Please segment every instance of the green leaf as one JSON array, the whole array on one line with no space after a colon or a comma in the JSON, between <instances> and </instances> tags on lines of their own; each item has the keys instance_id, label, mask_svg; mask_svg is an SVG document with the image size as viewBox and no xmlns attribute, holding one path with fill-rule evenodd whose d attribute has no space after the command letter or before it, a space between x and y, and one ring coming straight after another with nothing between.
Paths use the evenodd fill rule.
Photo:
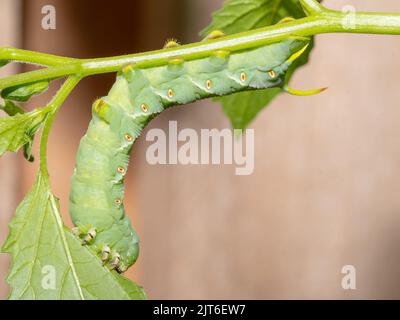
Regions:
<instances>
[{"instance_id":1,"label":"green leaf","mask_svg":"<svg viewBox=\"0 0 400 320\"><path fill-rule=\"evenodd\" d=\"M212 23L200 33L204 37L214 30L220 30L227 34L231 34L275 24L284 18L288 17L299 18L306 16L305 15L298 0L225 0L223 7L213 14ZM237 93L232 95L214 99L222 104L225 114L229 117L234 128L239 129L243 129L255 118L259 111L266 107L282 90L274 88L263 90ZM310 45L306 52L294 63L288 72L285 81L289 81L294 71L299 67L307 62L312 45Z\"/></svg>"},{"instance_id":2,"label":"green leaf","mask_svg":"<svg viewBox=\"0 0 400 320\"><path fill-rule=\"evenodd\" d=\"M10 116L13 116L17 114L23 114L25 111L19 106L15 104L12 101L6 100L4 105L0 105L0 109L2 110Z\"/></svg>"},{"instance_id":3,"label":"green leaf","mask_svg":"<svg viewBox=\"0 0 400 320\"><path fill-rule=\"evenodd\" d=\"M0 156L4 154L7 151L16 152L24 145L32 143L34 135L45 120L50 108L43 108L31 111L31 112L22 114L18 113L11 117L4 117L0 118Z\"/></svg>"},{"instance_id":4,"label":"green leaf","mask_svg":"<svg viewBox=\"0 0 400 320\"><path fill-rule=\"evenodd\" d=\"M270 101L277 95L282 91L278 88L273 88L271 89L267 89L254 91L250 91L237 93L221 98L217 98L216 100L221 102L224 112L229 118L232 124L235 129L244 129L266 105Z\"/></svg>"},{"instance_id":5,"label":"green leaf","mask_svg":"<svg viewBox=\"0 0 400 320\"><path fill-rule=\"evenodd\" d=\"M8 64L9 62L9 60L0 60L0 68Z\"/></svg>"},{"instance_id":6,"label":"green leaf","mask_svg":"<svg viewBox=\"0 0 400 320\"><path fill-rule=\"evenodd\" d=\"M39 175L33 188L18 207L15 218L10 224L10 232L2 251L12 254L13 264L7 280L11 287L10 299L128 299L145 299L146 296L142 288L113 271L112 272L103 266L99 258L91 251L80 243L77 239L63 224L60 216L58 200L50 191L49 183L47 179Z\"/></svg>"},{"instance_id":7,"label":"green leaf","mask_svg":"<svg viewBox=\"0 0 400 320\"><path fill-rule=\"evenodd\" d=\"M49 81L40 81L28 84L24 84L16 86L6 88L1 91L1 98L5 99L24 102L29 100L32 96L40 94L47 90L49 86Z\"/></svg>"},{"instance_id":8,"label":"green leaf","mask_svg":"<svg viewBox=\"0 0 400 320\"><path fill-rule=\"evenodd\" d=\"M32 153L33 142L36 131L37 131L41 124L41 122L36 126L34 126L29 130L26 133L29 138L29 141L23 146L24 150L24 156L27 161L32 162L34 161L34 157ZM24 109L9 100L5 100L5 105L0 105L0 109L1 109L10 116L13 116L17 114L21 114L25 113Z\"/></svg>"},{"instance_id":9,"label":"green leaf","mask_svg":"<svg viewBox=\"0 0 400 320\"><path fill-rule=\"evenodd\" d=\"M267 26L274 24L286 17L300 18L304 16L304 13L298 0L225 0L222 8L214 13L213 14L212 23L201 32L201 36L205 37L214 30L220 30L227 34L231 34Z\"/></svg>"},{"instance_id":10,"label":"green leaf","mask_svg":"<svg viewBox=\"0 0 400 320\"><path fill-rule=\"evenodd\" d=\"M27 161L32 162L34 161L34 158L32 150L33 146L33 142L34 136L33 134L30 141L24 145L23 152L24 157Z\"/></svg>"}]
</instances>

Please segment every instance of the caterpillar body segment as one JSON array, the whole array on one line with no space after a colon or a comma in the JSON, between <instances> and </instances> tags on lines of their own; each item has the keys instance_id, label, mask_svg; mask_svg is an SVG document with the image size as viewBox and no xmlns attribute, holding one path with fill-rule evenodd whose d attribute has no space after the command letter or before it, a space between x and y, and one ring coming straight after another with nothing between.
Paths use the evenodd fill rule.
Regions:
<instances>
[{"instance_id":1,"label":"caterpillar body segment","mask_svg":"<svg viewBox=\"0 0 400 320\"><path fill-rule=\"evenodd\" d=\"M87 132L80 142L74 174L71 180L70 211L77 236L96 253L106 266L119 272L123 272L135 262L139 253L139 239L124 211L124 177L127 171L130 153L133 144L149 121L165 109L174 105L184 104L208 97L220 96L247 90L252 90L284 86L284 78L297 53L301 53L308 43L308 39L292 39L247 51L232 53L226 50L219 50L202 59L187 61L179 57L171 59L168 64L159 67L144 69L137 65L126 65L118 74L117 79L107 96L97 100L93 105L92 112L93 116Z\"/></svg>"}]
</instances>

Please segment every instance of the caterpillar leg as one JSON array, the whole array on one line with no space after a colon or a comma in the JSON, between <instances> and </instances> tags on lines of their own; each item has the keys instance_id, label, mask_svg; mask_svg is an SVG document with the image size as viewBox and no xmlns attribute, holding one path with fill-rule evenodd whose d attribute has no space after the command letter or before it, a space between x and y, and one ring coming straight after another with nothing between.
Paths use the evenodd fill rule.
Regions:
<instances>
[{"instance_id":1,"label":"caterpillar leg","mask_svg":"<svg viewBox=\"0 0 400 320\"><path fill-rule=\"evenodd\" d=\"M116 269L117 272L120 273L120 274L125 272L128 268L129 267L125 266L122 262L120 264Z\"/></svg>"},{"instance_id":2,"label":"caterpillar leg","mask_svg":"<svg viewBox=\"0 0 400 320\"><path fill-rule=\"evenodd\" d=\"M95 238L96 234L96 230L93 228L92 228L83 236L82 241L82 245L85 245L89 243Z\"/></svg>"},{"instance_id":3,"label":"caterpillar leg","mask_svg":"<svg viewBox=\"0 0 400 320\"><path fill-rule=\"evenodd\" d=\"M110 263L110 267L113 271L113 269L117 269L119 266L121 259L120 255L116 252L115 252L112 254L112 258Z\"/></svg>"},{"instance_id":4,"label":"caterpillar leg","mask_svg":"<svg viewBox=\"0 0 400 320\"><path fill-rule=\"evenodd\" d=\"M102 250L101 253L101 258L103 265L104 265L109 258L110 257L111 249L108 245L105 245Z\"/></svg>"},{"instance_id":5,"label":"caterpillar leg","mask_svg":"<svg viewBox=\"0 0 400 320\"><path fill-rule=\"evenodd\" d=\"M85 245L91 242L95 237L97 233L96 234L96 229L91 227L85 228L77 227L73 227L71 230L74 235L79 239L81 240L82 245Z\"/></svg>"},{"instance_id":6,"label":"caterpillar leg","mask_svg":"<svg viewBox=\"0 0 400 320\"><path fill-rule=\"evenodd\" d=\"M114 252L113 254L112 252L112 257L109 267L110 265L110 269L113 270L115 269L118 273L122 273L126 271L129 268L122 262L120 254L118 252Z\"/></svg>"},{"instance_id":7,"label":"caterpillar leg","mask_svg":"<svg viewBox=\"0 0 400 320\"><path fill-rule=\"evenodd\" d=\"M73 227L71 230L73 234L77 237L79 237L82 233L81 229L78 227Z\"/></svg>"}]
</instances>

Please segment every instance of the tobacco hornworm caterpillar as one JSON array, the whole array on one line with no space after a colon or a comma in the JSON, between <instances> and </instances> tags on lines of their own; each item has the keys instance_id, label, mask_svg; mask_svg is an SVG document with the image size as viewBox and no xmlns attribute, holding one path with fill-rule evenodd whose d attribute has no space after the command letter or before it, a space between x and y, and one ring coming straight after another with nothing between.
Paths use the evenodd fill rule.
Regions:
<instances>
[{"instance_id":1,"label":"tobacco hornworm caterpillar","mask_svg":"<svg viewBox=\"0 0 400 320\"><path fill-rule=\"evenodd\" d=\"M309 42L307 38L291 39L260 47L252 50L232 53L228 51L216 51L208 57L190 61L177 57L170 60L167 65L144 69L138 64L125 66L118 75L116 81L108 95L94 102L92 110L93 116L86 134L81 140L78 152L75 171L71 181L70 212L78 235L82 241L95 251L110 268L114 268L119 272L123 272L136 261L139 251L139 239L124 212L123 199L123 182L127 169L130 152L133 144L149 121L165 109L173 105L184 104L205 98L230 94L235 92L284 86L284 77L291 64L303 53ZM166 47L179 45L171 40Z\"/></svg>"}]
</instances>

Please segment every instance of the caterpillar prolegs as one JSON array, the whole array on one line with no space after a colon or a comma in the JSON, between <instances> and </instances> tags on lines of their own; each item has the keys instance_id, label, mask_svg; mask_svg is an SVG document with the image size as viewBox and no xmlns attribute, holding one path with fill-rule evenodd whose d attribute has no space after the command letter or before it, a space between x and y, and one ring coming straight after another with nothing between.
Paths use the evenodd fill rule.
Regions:
<instances>
[{"instance_id":1,"label":"caterpillar prolegs","mask_svg":"<svg viewBox=\"0 0 400 320\"><path fill-rule=\"evenodd\" d=\"M308 39L294 38L243 52L216 51L206 58L188 61L178 57L169 60L168 64L157 67L144 69L137 65L127 65L118 73L116 81L108 95L97 100L93 105L92 112L93 116L86 134L81 140L76 161L76 168L71 180L70 211L77 234L84 244L96 252L108 267L122 273L136 261L139 251L139 239L124 211L124 187L123 182L128 166L129 154L133 144L147 123L160 112L173 105L184 104L208 97L225 95L241 91L277 87L283 87L286 72L292 63L301 55L308 43Z\"/></svg>"}]
</instances>

